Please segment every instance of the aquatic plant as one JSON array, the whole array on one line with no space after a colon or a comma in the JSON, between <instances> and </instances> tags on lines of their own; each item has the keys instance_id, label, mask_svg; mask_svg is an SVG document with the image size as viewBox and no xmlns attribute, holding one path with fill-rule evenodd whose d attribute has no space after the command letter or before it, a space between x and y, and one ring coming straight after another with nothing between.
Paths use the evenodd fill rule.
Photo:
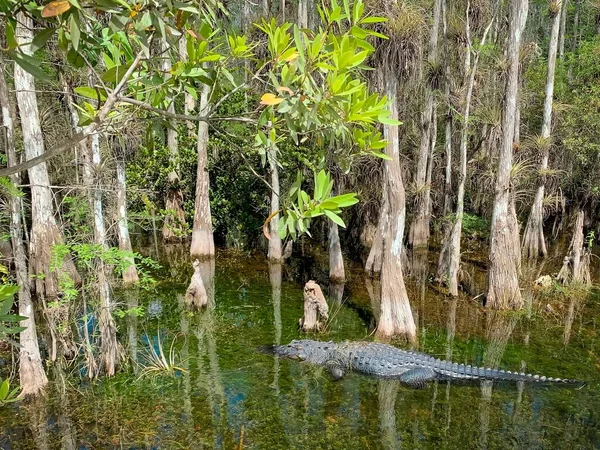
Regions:
<instances>
[{"instance_id":1,"label":"aquatic plant","mask_svg":"<svg viewBox=\"0 0 600 450\"><path fill-rule=\"evenodd\" d=\"M173 375L179 372L187 372L182 366L183 361L177 361L180 359L175 347L176 338L172 339L167 358L165 353L159 330L157 334L156 342L148 338L148 346L142 354L143 363L141 365L141 369L139 379L149 375Z\"/></svg>"}]
</instances>

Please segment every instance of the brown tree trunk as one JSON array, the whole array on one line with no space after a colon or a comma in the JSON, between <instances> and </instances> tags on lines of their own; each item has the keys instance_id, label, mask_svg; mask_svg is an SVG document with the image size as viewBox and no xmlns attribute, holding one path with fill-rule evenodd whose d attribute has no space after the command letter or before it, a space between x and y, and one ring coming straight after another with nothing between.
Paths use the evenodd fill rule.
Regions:
<instances>
[{"instance_id":1,"label":"brown tree trunk","mask_svg":"<svg viewBox=\"0 0 600 450\"><path fill-rule=\"evenodd\" d=\"M383 222L388 214L388 208L387 183L384 176L382 191L382 200L379 221L375 231L375 235L372 243L368 258L365 265L366 272L372 277L377 276L381 273L383 249Z\"/></svg>"},{"instance_id":2,"label":"brown tree trunk","mask_svg":"<svg viewBox=\"0 0 600 450\"><path fill-rule=\"evenodd\" d=\"M26 318L19 325L25 329L19 333L20 350L19 355L19 369L21 392L22 396L36 395L42 391L48 383L48 381L41 358L37 336L36 322L30 288L30 282L27 265L27 258L23 241L23 226L21 219L22 198L18 196L11 196L9 200L10 214L10 231L17 283L19 287L18 295L19 305L19 315ZM5 76L5 63L3 57L0 53L0 106L2 110L2 121L5 132L5 140L8 166L13 166L18 163L15 146L15 135L13 113L10 106L9 91ZM11 182L17 186L22 181L19 173L10 176Z\"/></svg>"},{"instance_id":3,"label":"brown tree trunk","mask_svg":"<svg viewBox=\"0 0 600 450\"><path fill-rule=\"evenodd\" d=\"M507 54L508 58L508 68L507 83L503 113L503 129L502 144L500 151L496 182L496 192L493 210L491 232L491 242L489 254L490 264L488 275L487 304L491 307L497 309L512 308L523 308L523 301L519 286L519 269L514 253L515 245L518 245L518 230L511 206L510 183L513 155L514 129L517 97L518 97L519 52L521 39L521 21L525 22L525 17L527 13L528 0L511 0L510 4Z\"/></svg>"},{"instance_id":4,"label":"brown tree trunk","mask_svg":"<svg viewBox=\"0 0 600 450\"><path fill-rule=\"evenodd\" d=\"M50 269L52 249L55 245L63 243L62 235L54 216L54 209L47 166L45 162L28 169L29 178L31 186L31 212L32 218L29 259L30 269L30 275L35 277L34 288L38 296L52 299L56 298L59 292L59 277L63 274L68 274L77 283L81 282L71 258L66 257L61 268L55 272ZM18 109L21 120L21 124L26 161L44 154L44 139L39 119L39 115L34 77L15 63L14 74L14 79ZM17 17L17 25L15 36L21 50L27 54L31 54L30 43L33 38L33 22L30 16L20 12Z\"/></svg>"},{"instance_id":5,"label":"brown tree trunk","mask_svg":"<svg viewBox=\"0 0 600 450\"><path fill-rule=\"evenodd\" d=\"M320 287L317 283L311 280L305 284L303 297L304 301L304 311L303 316L298 323L304 332L313 331L324 331L329 315L329 310L328 305Z\"/></svg>"},{"instance_id":6,"label":"brown tree trunk","mask_svg":"<svg viewBox=\"0 0 600 450\"><path fill-rule=\"evenodd\" d=\"M209 135L208 132L208 124L205 122L198 122L197 142L198 162L197 172L196 189L194 220L190 253L192 257L203 258L210 258L214 257L215 252L212 228L212 224L209 193L210 187L210 182L208 170L208 155L207 151ZM204 85L202 91L200 102L200 113L203 114L208 110L209 102L210 86Z\"/></svg>"},{"instance_id":7,"label":"brown tree trunk","mask_svg":"<svg viewBox=\"0 0 600 450\"><path fill-rule=\"evenodd\" d=\"M201 263L196 259L193 264L194 272L190 284L186 290L185 299L185 305L190 308L199 309L208 305L208 295L203 280L201 272Z\"/></svg>"},{"instance_id":8,"label":"brown tree trunk","mask_svg":"<svg viewBox=\"0 0 600 450\"><path fill-rule=\"evenodd\" d=\"M404 185L402 179L400 163L398 126L385 125L384 131L387 142L386 153L392 159L385 162L385 178L387 185L385 191L387 206L386 214L381 216L380 223L383 239L381 281L381 311L377 331L378 336L385 338L393 336L402 336L412 342L417 340L416 329L403 277L402 255L406 210ZM390 102L391 118L397 120L398 112L396 99L397 95L397 82L393 73L389 70L385 70L384 77L387 96Z\"/></svg>"},{"instance_id":9,"label":"brown tree trunk","mask_svg":"<svg viewBox=\"0 0 600 450\"><path fill-rule=\"evenodd\" d=\"M430 219L431 215L430 206L431 200L430 195L431 191L430 180L427 175L432 171L433 159L433 147L437 138L436 134L437 127L434 126L434 113L436 106L434 87L428 84L425 88L425 102L421 117L421 142L417 162L417 166L414 187L416 191L416 204L417 210L415 218L410 227L408 242L411 247L427 246L430 234ZM438 41L442 4L442 0L434 0L433 22L430 36L428 62L433 70L437 70L438 58Z\"/></svg>"},{"instance_id":10,"label":"brown tree trunk","mask_svg":"<svg viewBox=\"0 0 600 450\"><path fill-rule=\"evenodd\" d=\"M542 131L541 138L547 142L543 149L539 172L540 181L536 193L529 218L524 232L522 250L523 256L528 259L535 259L540 255L546 258L547 252L543 228L543 204L545 192L545 176L544 172L548 170L552 116L554 84L557 53L558 47L558 39L561 21L561 9L557 11L550 11L552 21L547 69L547 79L545 91L545 98Z\"/></svg>"},{"instance_id":11,"label":"brown tree trunk","mask_svg":"<svg viewBox=\"0 0 600 450\"><path fill-rule=\"evenodd\" d=\"M118 224L117 228L119 245L119 249L126 252L132 252L132 246L129 233L127 211L127 198L126 194L127 190L126 183L125 163L124 152L116 138L114 142L114 147L116 171L117 191L116 195L117 205ZM139 282L139 279L135 262L133 258L128 258L129 265L123 273L123 283L127 286Z\"/></svg>"}]
</instances>

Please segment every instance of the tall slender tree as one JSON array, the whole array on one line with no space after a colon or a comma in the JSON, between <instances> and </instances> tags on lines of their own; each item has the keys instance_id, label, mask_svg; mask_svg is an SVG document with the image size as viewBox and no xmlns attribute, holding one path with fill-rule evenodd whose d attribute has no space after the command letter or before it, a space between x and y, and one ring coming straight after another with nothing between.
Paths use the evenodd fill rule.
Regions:
<instances>
[{"instance_id":1,"label":"tall slender tree","mask_svg":"<svg viewBox=\"0 0 600 450\"><path fill-rule=\"evenodd\" d=\"M546 258L547 250L543 231L545 184L546 172L548 168L551 144L552 114L554 95L554 85L559 33L561 22L561 10L562 4L561 0L549 0L549 14L551 18L551 27L547 69L547 76L541 137L541 160L539 170L539 182L523 238L522 250L524 258L534 259L541 255Z\"/></svg>"},{"instance_id":2,"label":"tall slender tree","mask_svg":"<svg viewBox=\"0 0 600 450\"><path fill-rule=\"evenodd\" d=\"M20 324L24 329L19 334L20 349L19 354L19 371L21 391L22 395L35 395L44 389L48 381L42 362L37 336L35 312L30 290L30 280L27 265L27 258L23 238L23 224L21 219L22 197L17 195L12 195L9 201L10 205L10 227L11 243L14 256L17 282L19 287L19 315L25 318ZM15 145L15 133L13 112L10 103L9 89L5 77L5 62L3 57L0 53L0 107L2 111L2 121L5 132L8 166L13 166L18 163ZM21 181L20 174L13 174L10 178L13 185L19 185Z\"/></svg>"},{"instance_id":3,"label":"tall slender tree","mask_svg":"<svg viewBox=\"0 0 600 450\"><path fill-rule=\"evenodd\" d=\"M185 214L182 206L184 201L182 190L179 184L180 180L179 174L180 170L179 163L179 148L177 128L178 122L173 119L167 129L167 144L169 152L169 160L171 169L168 175L168 186L165 201L165 208L166 212L162 232L163 241L168 242L173 242L180 241L184 236L186 227L185 220ZM165 74L170 74L172 66L171 59L171 55L169 54L170 46L164 39L162 42L162 67ZM175 113L175 98L168 98L169 105L166 110L170 113ZM186 109L190 108L186 97L184 103Z\"/></svg>"},{"instance_id":4,"label":"tall slender tree","mask_svg":"<svg viewBox=\"0 0 600 450\"><path fill-rule=\"evenodd\" d=\"M467 177L467 153L470 115L473 92L479 59L480 51L476 50L473 64L471 60L472 46L469 16L470 12L470 1L467 1L467 10L465 19L466 39L466 44L464 66L464 80L463 84L466 88L462 121L460 144L460 164L459 181L454 222L447 238L442 247L442 251L438 273L443 273L451 295L458 296L458 276L460 265L462 227L464 211L465 188ZM480 46L484 47L489 32L493 24L493 18L483 33ZM448 255L443 255L446 250Z\"/></svg>"},{"instance_id":5,"label":"tall slender tree","mask_svg":"<svg viewBox=\"0 0 600 450\"><path fill-rule=\"evenodd\" d=\"M437 107L434 87L427 81L425 87L425 97L423 109L421 115L421 139L414 182L414 188L416 192L416 202L417 208L415 217L410 227L408 242L412 247L427 246L430 233L431 203L431 196L430 175L433 163L433 150L437 137L434 132L437 129L434 124L435 111ZM439 33L442 5L442 0L434 0L433 21L430 34L428 53L428 71L438 71L438 49Z\"/></svg>"},{"instance_id":6,"label":"tall slender tree","mask_svg":"<svg viewBox=\"0 0 600 450\"><path fill-rule=\"evenodd\" d=\"M208 123L202 121L198 123L197 136L197 159L198 163L197 168L194 222L192 232L192 239L190 252L192 257L205 258L213 257L215 253L209 193L210 189L210 182L208 168L208 141L209 137L208 128ZM209 98L211 89L210 86L205 84L202 89L199 106L200 114L206 114L210 107Z\"/></svg>"},{"instance_id":7,"label":"tall slender tree","mask_svg":"<svg viewBox=\"0 0 600 450\"><path fill-rule=\"evenodd\" d=\"M412 342L416 342L416 328L404 281L402 259L406 208L405 191L401 172L398 129L397 125L385 125L384 132L387 142L386 153L390 158L385 164L385 173L384 177L386 185L384 203L386 204L385 215L381 215L379 225L382 238L381 295L380 315L377 330L377 334L381 337L401 336ZM397 82L395 73L387 67L384 71L384 79L385 91L390 103L391 118L397 120L398 116L397 99Z\"/></svg>"},{"instance_id":8,"label":"tall slender tree","mask_svg":"<svg viewBox=\"0 0 600 450\"><path fill-rule=\"evenodd\" d=\"M67 256L58 270L51 270L52 249L55 245L64 243L62 234L54 215L55 213L48 171L46 163L42 162L28 169L28 173L31 186L31 226L29 260L30 268L30 276L34 277L35 281L34 285L36 294L41 297L56 298L60 291L59 280L61 274L68 274L74 281L79 282L80 278L71 259ZM14 74L14 80L18 110L21 122L26 160L30 160L44 154L44 137L41 126L36 94L36 88L33 76L19 65L15 63ZM33 19L27 14L22 12L17 15L17 25L15 33L15 37L21 51L28 55L32 55L31 44L33 37Z\"/></svg>"},{"instance_id":9,"label":"tall slender tree","mask_svg":"<svg viewBox=\"0 0 600 450\"><path fill-rule=\"evenodd\" d=\"M496 179L495 197L493 209L489 255L490 264L488 272L487 303L491 308L520 308L524 305L519 286L519 266L514 254L515 245L518 245L518 231L516 219L511 203L510 181L513 157L514 128L517 103L519 80L519 58L522 29L521 25L525 20L528 8L528 0L511 0L509 4L508 39L507 56L508 60L507 81L503 112L503 124L501 145Z\"/></svg>"}]
</instances>

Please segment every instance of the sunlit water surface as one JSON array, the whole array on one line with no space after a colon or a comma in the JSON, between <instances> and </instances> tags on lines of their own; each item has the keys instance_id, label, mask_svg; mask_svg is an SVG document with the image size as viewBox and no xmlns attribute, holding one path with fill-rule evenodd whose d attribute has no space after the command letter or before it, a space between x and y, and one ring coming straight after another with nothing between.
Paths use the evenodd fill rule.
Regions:
<instances>
[{"instance_id":1,"label":"sunlit water surface","mask_svg":"<svg viewBox=\"0 0 600 450\"><path fill-rule=\"evenodd\" d=\"M139 316L128 314L117 323L128 370L114 378L80 382L85 369L73 366L49 368L53 381L47 397L30 404L0 408L0 449L178 449L182 448L263 449L391 449L408 448L463 449L478 448L559 449L600 448L599 343L597 323L600 313L597 296L565 298L553 302L551 310L534 297L531 315L491 314L468 296L454 302L433 288L424 276L409 281L409 294L418 325L420 350L462 363L539 373L549 376L588 380L587 385L580 389L508 384L462 385L444 383L432 384L423 390L411 390L395 382L351 373L334 384L324 370L259 352L256 348L266 344L285 343L302 335L297 328L302 312L302 284L312 278L320 282L329 298L332 319L325 334L313 337L321 340L371 339L377 307L377 285L366 282L360 270L350 270L346 286L328 286L324 264L309 258L282 266L267 266L262 255L220 254L214 265L204 264L203 276L216 308L194 315L180 308L190 274L189 263L177 263L179 251L172 249L156 290L148 292L114 292L121 311L144 306ZM151 356L161 343L166 361L177 367L170 373L152 370ZM473 285L484 283L481 272L472 267Z\"/></svg>"}]
</instances>

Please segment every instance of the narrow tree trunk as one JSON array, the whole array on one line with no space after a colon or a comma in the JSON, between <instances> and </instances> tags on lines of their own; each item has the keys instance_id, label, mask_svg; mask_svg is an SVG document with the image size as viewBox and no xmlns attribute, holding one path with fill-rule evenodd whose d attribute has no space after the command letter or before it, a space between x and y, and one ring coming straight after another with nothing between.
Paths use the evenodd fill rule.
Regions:
<instances>
[{"instance_id":1,"label":"narrow tree trunk","mask_svg":"<svg viewBox=\"0 0 600 450\"><path fill-rule=\"evenodd\" d=\"M417 211L409 232L409 245L413 247L427 246L430 234L430 197L431 187L427 180L427 175L433 163L432 153L432 146L436 141L435 130L433 126L435 103L434 87L428 84L425 88L425 102L421 117L421 142L417 162L417 166L414 187L416 191L416 199ZM438 58L438 39L442 5L442 0L435 0L433 14L433 22L430 37L428 61L431 70L437 70Z\"/></svg>"},{"instance_id":2,"label":"narrow tree trunk","mask_svg":"<svg viewBox=\"0 0 600 450\"><path fill-rule=\"evenodd\" d=\"M572 241L572 259L573 281L576 282L581 282L583 279L582 264L581 264L584 240L583 228L584 222L584 213L581 209L577 214Z\"/></svg>"},{"instance_id":3,"label":"narrow tree trunk","mask_svg":"<svg viewBox=\"0 0 600 450\"><path fill-rule=\"evenodd\" d=\"M102 258L98 258L96 263L98 290L100 303L99 326L101 344L99 354L100 366L109 377L114 375L119 361L118 344L116 336L116 325L112 313L113 308L106 264ZM89 139L89 146L84 173L84 182L90 190L90 198L94 220L94 242L104 250L108 249L104 219L102 192L98 187L101 182L101 154L99 134L93 134ZM90 82L94 79L90 72L89 76Z\"/></svg>"},{"instance_id":4,"label":"narrow tree trunk","mask_svg":"<svg viewBox=\"0 0 600 450\"><path fill-rule=\"evenodd\" d=\"M186 229L185 214L182 206L184 201L183 194L179 183L180 179L178 174L180 170L179 161L178 134L176 129L179 122L172 120L167 130L167 144L169 151L169 159L171 170L168 175L168 184L165 202L165 215L162 232L163 241L168 243L181 241L185 236ZM170 74L172 66L170 56L168 52L170 46L167 42L163 40L162 45L162 50L163 54L162 69L165 74ZM169 99L168 112L175 113L175 99ZM185 103L186 109L188 100L185 98ZM190 96L187 92L185 96Z\"/></svg>"},{"instance_id":5,"label":"narrow tree trunk","mask_svg":"<svg viewBox=\"0 0 600 450\"><path fill-rule=\"evenodd\" d=\"M518 275L519 271L514 255L515 240L518 244L518 230L515 226L516 219L512 220L513 211L510 205L510 179L513 156L514 128L517 99L518 95L519 53L521 38L521 20L525 21L525 15L527 14L528 0L511 0L510 4L508 37L508 66L507 83L503 113L503 129L502 144L500 151L496 182L496 192L493 210L491 232L491 240L489 256L490 264L488 275L487 304L493 308L523 308L523 301L519 287Z\"/></svg>"},{"instance_id":6,"label":"narrow tree trunk","mask_svg":"<svg viewBox=\"0 0 600 450\"><path fill-rule=\"evenodd\" d=\"M117 139L114 140L115 153L116 174L117 188L117 206L118 224L117 229L118 233L119 249L126 252L132 252L132 246L129 233L127 212L126 181L124 153ZM126 285L131 285L139 282L139 279L136 266L133 258L128 258L129 265L123 273L123 283Z\"/></svg>"},{"instance_id":7,"label":"narrow tree trunk","mask_svg":"<svg viewBox=\"0 0 600 450\"><path fill-rule=\"evenodd\" d=\"M282 241L278 234L278 230L280 203L280 192L279 175L276 156L276 150L270 149L267 156L268 157L269 167L271 178L271 218L269 225L269 227L268 260L274 263L281 262L283 261L282 252Z\"/></svg>"},{"instance_id":8,"label":"narrow tree trunk","mask_svg":"<svg viewBox=\"0 0 600 450\"><path fill-rule=\"evenodd\" d=\"M308 28L308 1L310 0L299 0L298 3L298 26L301 28Z\"/></svg>"},{"instance_id":9,"label":"narrow tree trunk","mask_svg":"<svg viewBox=\"0 0 600 450\"><path fill-rule=\"evenodd\" d=\"M562 0L561 18L561 22L559 34L559 41L558 48L559 46L558 54L561 61L564 57L565 51L565 41L567 24L568 10L568 0Z\"/></svg>"},{"instance_id":10,"label":"narrow tree trunk","mask_svg":"<svg viewBox=\"0 0 600 450\"><path fill-rule=\"evenodd\" d=\"M406 210L404 185L402 179L400 162L398 126L385 125L384 131L387 142L386 152L391 159L385 162L385 178L387 185L385 190L387 206L386 214L381 216L379 225L382 230L383 241L381 281L381 313L378 324L377 333L380 337L402 336L412 342L417 340L416 329L403 277L402 255ZM384 73L384 77L387 96L390 102L391 118L397 120L398 116L397 101L397 82L393 73L386 69Z\"/></svg>"},{"instance_id":11,"label":"narrow tree trunk","mask_svg":"<svg viewBox=\"0 0 600 450\"><path fill-rule=\"evenodd\" d=\"M447 247L448 251L447 267L438 267L438 273L445 273L445 280L448 286L450 294L454 296L458 296L458 276L460 265L462 226L464 211L465 186L467 177L467 149L469 133L469 125L471 105L475 80L479 58L479 50L475 56L473 64L471 67L471 53L472 49L469 19L470 7L470 3L467 3L466 23L466 32L467 46L465 51L464 74L464 83L467 89L464 102L463 121L461 133L460 150L460 168L459 183L456 204L456 211L453 225L447 243L442 247ZM481 42L481 46L485 45L488 34L493 24L493 19L484 32ZM444 262L440 258L440 262Z\"/></svg>"},{"instance_id":12,"label":"narrow tree trunk","mask_svg":"<svg viewBox=\"0 0 600 450\"><path fill-rule=\"evenodd\" d=\"M190 115L195 110L196 106L196 102L192 96L189 92L185 92L184 97L184 115ZM179 54L182 61L187 61L188 59L186 41L185 37L179 40ZM186 121L186 125L188 129L188 135L191 137L195 135L195 124L191 121Z\"/></svg>"},{"instance_id":13,"label":"narrow tree trunk","mask_svg":"<svg viewBox=\"0 0 600 450\"><path fill-rule=\"evenodd\" d=\"M553 13L547 70L547 79L545 91L545 96L542 131L542 139L549 142L544 144L541 162L539 172L540 181L538 186L527 225L524 233L522 251L524 257L528 259L535 259L540 255L546 258L547 254L543 228L543 203L545 191L545 176L544 172L548 170L552 116L554 84L559 32L560 28L561 10L557 11L550 11L551 16Z\"/></svg>"},{"instance_id":14,"label":"narrow tree trunk","mask_svg":"<svg viewBox=\"0 0 600 450\"><path fill-rule=\"evenodd\" d=\"M77 284L81 281L72 262L68 256L64 259L62 267L57 271L50 271L52 249L55 245L63 243L62 235L54 216L54 209L47 166L45 162L28 169L29 179L31 186L31 212L32 220L29 257L30 275L35 277L34 287L37 295L41 297L56 298L59 292L59 278L61 274L68 274ZM34 77L15 63L14 74L14 80L18 107L21 123L26 161L44 154L44 139L40 124ZM31 54L30 43L33 38L33 20L24 13L19 13L17 17L17 27L15 35L17 42L24 53Z\"/></svg>"},{"instance_id":15,"label":"narrow tree trunk","mask_svg":"<svg viewBox=\"0 0 600 450\"><path fill-rule=\"evenodd\" d=\"M382 199L380 213L379 222L375 231L375 235L372 244L367 261L365 265L365 269L368 274L373 277L377 276L381 273L383 249L383 222L388 215L388 210L387 181L384 174L383 180L382 193Z\"/></svg>"},{"instance_id":16,"label":"narrow tree trunk","mask_svg":"<svg viewBox=\"0 0 600 450\"><path fill-rule=\"evenodd\" d=\"M329 279L338 283L343 283L345 280L345 273L344 262L342 254L341 245L339 236L338 225L329 220Z\"/></svg>"},{"instance_id":17,"label":"narrow tree trunk","mask_svg":"<svg viewBox=\"0 0 600 450\"><path fill-rule=\"evenodd\" d=\"M212 230L212 224L209 193L210 187L210 182L208 170L208 155L207 151L209 135L208 132L208 124L205 122L198 122L197 142L198 162L197 172L195 206L194 221L190 253L192 257L203 258L209 258L214 257L215 251ZM210 86L204 85L202 91L200 102L200 114L204 114L208 110L209 102Z\"/></svg>"},{"instance_id":18,"label":"narrow tree trunk","mask_svg":"<svg viewBox=\"0 0 600 450\"><path fill-rule=\"evenodd\" d=\"M17 196L11 196L9 200L10 214L10 231L17 283L19 287L18 297L19 303L19 315L27 318L19 323L25 329L19 333L20 348L19 361L19 369L21 392L21 396L36 395L42 391L48 383L47 377L43 365L38 344L35 314L30 289L30 282L27 265L27 258L23 241L23 226L21 219L22 198ZM15 135L13 114L10 107L9 90L5 78L5 63L3 57L0 53L0 106L2 110L2 120L5 131L5 138L8 166L13 166L18 164L15 146ZM10 176L12 184L17 185L22 181L19 173Z\"/></svg>"}]
</instances>

